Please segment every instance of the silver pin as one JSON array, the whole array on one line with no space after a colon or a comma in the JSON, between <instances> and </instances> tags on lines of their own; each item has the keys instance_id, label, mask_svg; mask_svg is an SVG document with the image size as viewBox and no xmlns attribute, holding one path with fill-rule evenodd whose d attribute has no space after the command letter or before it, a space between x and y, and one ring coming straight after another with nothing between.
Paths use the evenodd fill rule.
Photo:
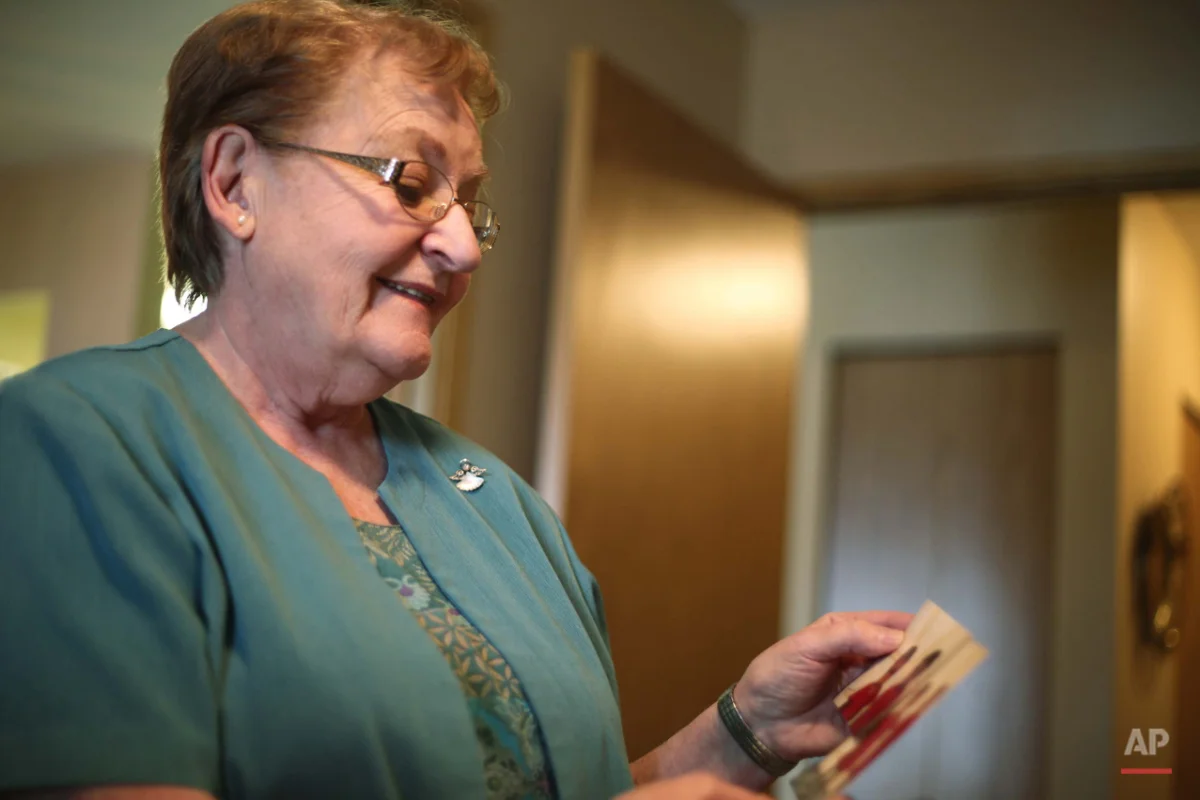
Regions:
<instances>
[{"instance_id":1,"label":"silver pin","mask_svg":"<svg viewBox=\"0 0 1200 800\"><path fill-rule=\"evenodd\" d=\"M460 491L471 492L476 490L484 484L485 480L482 476L487 473L487 469L471 465L469 460L464 458L460 462L460 468L453 474L448 477Z\"/></svg>"}]
</instances>

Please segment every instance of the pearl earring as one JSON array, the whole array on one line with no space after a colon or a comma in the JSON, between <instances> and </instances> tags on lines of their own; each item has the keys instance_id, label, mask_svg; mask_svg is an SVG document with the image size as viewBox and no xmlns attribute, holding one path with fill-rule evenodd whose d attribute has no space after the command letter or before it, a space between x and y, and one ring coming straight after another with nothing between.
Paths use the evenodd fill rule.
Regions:
<instances>
[{"instance_id":1,"label":"pearl earring","mask_svg":"<svg viewBox=\"0 0 1200 800\"><path fill-rule=\"evenodd\" d=\"M237 220L237 225L244 225L247 220L247 216L245 214L241 214Z\"/></svg>"}]
</instances>

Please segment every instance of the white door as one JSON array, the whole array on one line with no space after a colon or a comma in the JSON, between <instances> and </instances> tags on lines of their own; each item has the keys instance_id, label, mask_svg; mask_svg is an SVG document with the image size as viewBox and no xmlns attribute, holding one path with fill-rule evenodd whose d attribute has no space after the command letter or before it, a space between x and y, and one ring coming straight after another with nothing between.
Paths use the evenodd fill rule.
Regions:
<instances>
[{"instance_id":1,"label":"white door","mask_svg":"<svg viewBox=\"0 0 1200 800\"><path fill-rule=\"evenodd\" d=\"M828 525L826 609L917 607L928 597L957 618L990 649L989 659L849 788L856 800L1031 800L1043 796L1044 715L1048 669L1054 527L1056 353L1047 348L901 357L844 357L837 366L834 480Z\"/></svg>"}]
</instances>

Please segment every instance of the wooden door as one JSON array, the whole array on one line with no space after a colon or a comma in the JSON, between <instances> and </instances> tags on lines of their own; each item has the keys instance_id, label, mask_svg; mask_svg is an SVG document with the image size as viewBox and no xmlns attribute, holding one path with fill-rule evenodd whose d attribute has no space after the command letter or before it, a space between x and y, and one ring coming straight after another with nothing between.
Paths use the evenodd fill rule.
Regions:
<instances>
[{"instance_id":1,"label":"wooden door","mask_svg":"<svg viewBox=\"0 0 1200 800\"><path fill-rule=\"evenodd\" d=\"M924 798L940 800L1031 800L1043 796L1044 725L1050 652L1055 466L1055 353L1049 349L902 357L845 357L838 362L836 390L835 479L828 526L827 608L915 607L928 597L965 624L990 650L988 661L851 787L858 800Z\"/></svg>"},{"instance_id":2,"label":"wooden door","mask_svg":"<svg viewBox=\"0 0 1200 800\"><path fill-rule=\"evenodd\" d=\"M1175 655L1177 659L1177 709L1175 726L1171 732L1175 770L1173 780L1173 793L1176 800L1192 800L1200 796L1200 683L1196 680L1200 673L1200 407L1188 406L1183 413L1183 485L1188 543L1183 616L1180 643Z\"/></svg>"},{"instance_id":3,"label":"wooden door","mask_svg":"<svg viewBox=\"0 0 1200 800\"><path fill-rule=\"evenodd\" d=\"M604 593L629 755L636 759L687 723L737 678L752 657L777 639L792 389L804 313L800 216L792 201L761 178L732 152L607 62L586 51L573 57L562 191L562 209L544 429L539 460L539 487L563 515L579 554L598 579Z\"/></svg>"}]
</instances>

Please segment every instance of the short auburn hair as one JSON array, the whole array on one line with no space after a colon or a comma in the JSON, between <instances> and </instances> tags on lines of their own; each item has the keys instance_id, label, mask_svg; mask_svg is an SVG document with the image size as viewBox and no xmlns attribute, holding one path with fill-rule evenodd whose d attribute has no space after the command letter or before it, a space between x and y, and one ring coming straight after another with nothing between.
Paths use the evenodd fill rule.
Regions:
<instances>
[{"instance_id":1,"label":"short auburn hair","mask_svg":"<svg viewBox=\"0 0 1200 800\"><path fill-rule=\"evenodd\" d=\"M207 210L201 188L202 153L207 134L224 124L240 125L262 142L277 143L297 134L318 107L328 99L352 62L370 49L399 53L412 76L457 88L480 124L498 111L502 96L488 56L461 25L396 3L373 5L337 0L255 0L231 8L207 21L189 36L174 58L167 77L167 92L159 154L162 231L167 264L167 279L178 297L189 304L220 289L224 272L216 227Z\"/></svg>"}]
</instances>

